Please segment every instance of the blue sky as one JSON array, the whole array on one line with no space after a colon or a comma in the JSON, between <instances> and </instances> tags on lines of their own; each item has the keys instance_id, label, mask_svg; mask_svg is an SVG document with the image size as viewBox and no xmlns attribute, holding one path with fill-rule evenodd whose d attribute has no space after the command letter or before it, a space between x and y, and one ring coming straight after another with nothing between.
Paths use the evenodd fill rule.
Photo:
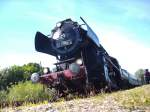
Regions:
<instances>
[{"instance_id":1,"label":"blue sky","mask_svg":"<svg viewBox=\"0 0 150 112\"><path fill-rule=\"evenodd\" d=\"M50 33L51 29L55 26L55 23L64 19L68 18L72 18L72 20L82 23L79 17L82 16L92 28L96 33L99 37L101 43L111 55L117 58L122 66L124 68L132 72L132 73L139 68L150 68L150 62L148 58L150 57L150 20L149 9L150 11L150 0L88 0L28 0L0 0L0 67L4 67L14 65L14 64L21 65L32 61L37 62L42 62L43 66L48 66L53 62L54 58L45 54L37 53L34 48L34 38L36 31L41 31L46 35Z\"/></svg>"}]
</instances>

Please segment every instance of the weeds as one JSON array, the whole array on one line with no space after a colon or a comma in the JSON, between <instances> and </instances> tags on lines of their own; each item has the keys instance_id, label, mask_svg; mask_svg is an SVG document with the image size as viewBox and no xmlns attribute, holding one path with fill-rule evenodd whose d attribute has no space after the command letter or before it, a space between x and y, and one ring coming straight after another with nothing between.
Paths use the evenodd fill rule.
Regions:
<instances>
[{"instance_id":1,"label":"weeds","mask_svg":"<svg viewBox=\"0 0 150 112\"><path fill-rule=\"evenodd\" d=\"M51 98L53 94L53 92L49 89L41 84L37 83L39 84L32 84L32 82L28 81L24 82L20 82L16 85L12 85L12 86L10 89L9 87L7 91L0 91L0 105L1 107L10 106L19 106L25 104L31 104L29 103L34 104L40 102L49 101Z\"/></svg>"},{"instance_id":2,"label":"weeds","mask_svg":"<svg viewBox=\"0 0 150 112\"><path fill-rule=\"evenodd\" d=\"M122 91L118 92L114 94L114 99L123 105L123 106L127 107L131 108L129 107L144 106L149 106L150 104L150 87L149 85L145 85L145 86L135 88L130 90Z\"/></svg>"}]
</instances>

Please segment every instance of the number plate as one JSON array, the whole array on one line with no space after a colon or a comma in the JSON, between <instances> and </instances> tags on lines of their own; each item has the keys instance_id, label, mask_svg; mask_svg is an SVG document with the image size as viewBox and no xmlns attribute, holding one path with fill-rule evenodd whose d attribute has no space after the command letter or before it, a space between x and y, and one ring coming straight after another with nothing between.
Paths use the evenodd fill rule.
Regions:
<instances>
[{"instance_id":1,"label":"number plate","mask_svg":"<svg viewBox=\"0 0 150 112\"><path fill-rule=\"evenodd\" d=\"M58 40L60 41L56 41L56 47L58 48L70 45L72 44L72 41L70 40L62 41Z\"/></svg>"}]
</instances>

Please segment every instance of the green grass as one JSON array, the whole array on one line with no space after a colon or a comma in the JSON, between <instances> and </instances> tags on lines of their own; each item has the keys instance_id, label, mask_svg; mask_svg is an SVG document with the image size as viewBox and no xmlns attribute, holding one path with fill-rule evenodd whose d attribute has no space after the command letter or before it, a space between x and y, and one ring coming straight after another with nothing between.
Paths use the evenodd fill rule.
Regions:
<instances>
[{"instance_id":1,"label":"green grass","mask_svg":"<svg viewBox=\"0 0 150 112\"><path fill-rule=\"evenodd\" d=\"M50 94L49 94L47 89L45 89L43 85L38 83L39 84L32 84L32 82L24 82L26 83L21 82L17 85L13 85L10 89L9 87L8 100L10 102L16 102L14 101L23 102L30 102L34 101L37 102L47 100L51 98Z\"/></svg>"},{"instance_id":2,"label":"green grass","mask_svg":"<svg viewBox=\"0 0 150 112\"><path fill-rule=\"evenodd\" d=\"M145 86L138 87L128 90L121 91L105 94L107 93L102 93L95 96L92 96L88 98L84 98L74 97L74 99L70 102L75 102L70 104L63 99L63 98L58 100L60 101L52 103L52 107L56 108L59 110L63 110L65 111L69 109L68 105L72 106L73 103L73 107L81 107L79 106L83 103L89 102L95 105L96 107L97 103L99 105L108 98L112 98L125 108L129 108L130 109L138 107L149 107L150 105L150 85L143 85ZM5 91L1 91L0 94L0 101L6 100L4 99L6 98L9 102L20 101L24 101L23 106L34 106L44 104L48 104L48 99L52 98L51 97L51 94L45 88L44 90L43 85L39 84L33 84L30 82L26 82L24 83L20 83L17 85L16 85L9 89L9 93L7 94ZM31 102L35 100L37 101L35 105L33 102ZM18 107L21 108L23 107Z\"/></svg>"},{"instance_id":3,"label":"green grass","mask_svg":"<svg viewBox=\"0 0 150 112\"><path fill-rule=\"evenodd\" d=\"M137 108L141 108L150 107L150 85L143 85L145 86L138 87L128 90L119 91L111 93L102 93L95 96L89 97L90 98L86 98L80 99L82 98L76 98L72 100L73 104L74 104L73 107L81 108L80 107L83 103L87 104L85 102L89 101L90 103L95 105L96 106L97 104L100 105L106 100L108 99L106 98L111 98L113 101L113 99L118 102L118 104L124 108L126 108L130 110L131 108L131 110ZM58 102L52 103L52 105L53 107L58 109L59 110L64 111L64 112L69 110L70 107L69 106L68 102L67 102L63 100Z\"/></svg>"},{"instance_id":4,"label":"green grass","mask_svg":"<svg viewBox=\"0 0 150 112\"><path fill-rule=\"evenodd\" d=\"M50 100L53 94L53 92L43 85L39 83L35 84L31 83L33 82L27 81L25 82L20 82L16 85L12 85L11 88L8 88L7 91L0 91L0 107L3 107L5 104L10 106L14 105L19 106L17 105L21 105L24 104L22 105L32 104L36 103L43 102Z\"/></svg>"},{"instance_id":5,"label":"green grass","mask_svg":"<svg viewBox=\"0 0 150 112\"><path fill-rule=\"evenodd\" d=\"M124 91L120 91L116 93L113 93L112 95L114 99L125 107L129 108L143 106L150 106L150 85L144 85L144 86L133 88L135 89L132 89Z\"/></svg>"}]
</instances>

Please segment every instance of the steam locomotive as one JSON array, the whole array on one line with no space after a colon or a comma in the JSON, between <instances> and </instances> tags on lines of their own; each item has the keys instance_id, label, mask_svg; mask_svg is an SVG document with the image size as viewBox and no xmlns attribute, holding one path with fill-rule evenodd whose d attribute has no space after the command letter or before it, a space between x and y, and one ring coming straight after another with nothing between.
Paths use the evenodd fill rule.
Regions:
<instances>
[{"instance_id":1,"label":"steam locomotive","mask_svg":"<svg viewBox=\"0 0 150 112\"><path fill-rule=\"evenodd\" d=\"M43 75L38 73L33 73L31 77L32 82L40 82L45 84L52 88L55 88L58 92L63 94L67 92L68 93L78 92L79 93L87 93L87 91L93 91L98 92L103 88L111 89L112 90L116 90L140 85L140 83L136 78L132 78L130 74L126 71L122 69L118 62L116 58L110 56L100 43L98 38L97 36L90 27L85 21L82 17L80 17L82 21L85 24L79 24L75 22L70 19L68 19L58 22L55 27L51 32L51 35L47 36L46 36L40 32L37 32L35 38L35 47L36 51L48 54L55 57L58 61L59 62L53 64L56 66L54 71L50 71L48 68L44 69L44 73ZM86 26L86 28L84 27L82 26Z\"/></svg>"}]
</instances>

